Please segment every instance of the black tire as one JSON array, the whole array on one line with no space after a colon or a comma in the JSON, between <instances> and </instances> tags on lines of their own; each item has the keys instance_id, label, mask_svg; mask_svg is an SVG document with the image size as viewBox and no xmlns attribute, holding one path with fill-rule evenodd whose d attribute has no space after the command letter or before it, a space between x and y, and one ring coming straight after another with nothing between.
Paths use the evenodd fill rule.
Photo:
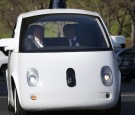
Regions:
<instances>
[{"instance_id":1,"label":"black tire","mask_svg":"<svg viewBox=\"0 0 135 115\"><path fill-rule=\"evenodd\" d=\"M121 96L119 96L119 99L117 103L113 108L106 110L105 111L106 115L121 115Z\"/></svg>"},{"instance_id":2,"label":"black tire","mask_svg":"<svg viewBox=\"0 0 135 115\"><path fill-rule=\"evenodd\" d=\"M8 102L8 111L14 111L14 109L12 105L11 106L10 102Z\"/></svg>"},{"instance_id":3,"label":"black tire","mask_svg":"<svg viewBox=\"0 0 135 115\"><path fill-rule=\"evenodd\" d=\"M19 101L17 93L16 88L14 88L14 106L15 104L14 109L14 115L28 115L27 111L24 110L21 106L19 102Z\"/></svg>"}]
</instances>

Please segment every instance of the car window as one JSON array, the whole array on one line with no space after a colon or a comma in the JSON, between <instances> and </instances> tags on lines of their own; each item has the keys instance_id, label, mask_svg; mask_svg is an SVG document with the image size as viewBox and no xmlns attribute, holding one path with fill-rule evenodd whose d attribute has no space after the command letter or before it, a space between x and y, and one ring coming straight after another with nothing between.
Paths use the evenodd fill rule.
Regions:
<instances>
[{"instance_id":1,"label":"car window","mask_svg":"<svg viewBox=\"0 0 135 115\"><path fill-rule=\"evenodd\" d=\"M54 50L61 51L76 51L95 50L99 51L100 50L109 50L111 47L111 45L103 25L100 20L96 17L91 16L87 15L73 14L53 14L51 15L46 15L36 16L25 18L23 20L21 29L20 42L20 51L22 52L26 52L33 51L38 52L43 51L41 52L48 51L56 51Z\"/></svg>"}]
</instances>

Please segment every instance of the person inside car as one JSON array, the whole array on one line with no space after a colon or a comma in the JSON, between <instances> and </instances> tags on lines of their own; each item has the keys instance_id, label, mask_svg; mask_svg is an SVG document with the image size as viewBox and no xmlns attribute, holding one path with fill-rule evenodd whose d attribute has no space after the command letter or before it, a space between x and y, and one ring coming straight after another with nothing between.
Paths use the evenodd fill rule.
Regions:
<instances>
[{"instance_id":1,"label":"person inside car","mask_svg":"<svg viewBox=\"0 0 135 115\"><path fill-rule=\"evenodd\" d=\"M76 25L72 24L66 24L63 28L63 32L65 37L67 38L69 42L69 46L80 46L79 42L77 41L76 32L76 27L75 29Z\"/></svg>"},{"instance_id":2,"label":"person inside car","mask_svg":"<svg viewBox=\"0 0 135 115\"><path fill-rule=\"evenodd\" d=\"M44 27L40 25L31 25L29 28L27 39L25 42L26 48L27 49L39 48L43 48L45 46L44 41Z\"/></svg>"}]
</instances>

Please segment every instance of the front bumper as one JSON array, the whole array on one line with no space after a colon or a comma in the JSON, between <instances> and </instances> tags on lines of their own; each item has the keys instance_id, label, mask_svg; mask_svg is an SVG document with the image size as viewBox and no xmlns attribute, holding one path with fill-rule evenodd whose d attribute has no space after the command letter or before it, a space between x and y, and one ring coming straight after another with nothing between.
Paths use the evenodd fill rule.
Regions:
<instances>
[{"instance_id":1,"label":"front bumper","mask_svg":"<svg viewBox=\"0 0 135 115\"><path fill-rule=\"evenodd\" d=\"M74 96L61 96L61 98L59 94L54 94L52 95L48 94L30 93L26 96L23 97L21 101L22 102L21 105L25 110L33 111L37 111L44 110L42 111L51 110L81 110L98 109L106 109L110 108L116 104L117 102L117 97L120 97L116 94L114 94L107 92L99 92L97 93L91 93L88 99L88 96L84 96L83 94L78 95L78 96L74 94ZM36 100L32 100L31 97L32 96L36 96ZM110 96L107 95L109 94Z\"/></svg>"}]
</instances>

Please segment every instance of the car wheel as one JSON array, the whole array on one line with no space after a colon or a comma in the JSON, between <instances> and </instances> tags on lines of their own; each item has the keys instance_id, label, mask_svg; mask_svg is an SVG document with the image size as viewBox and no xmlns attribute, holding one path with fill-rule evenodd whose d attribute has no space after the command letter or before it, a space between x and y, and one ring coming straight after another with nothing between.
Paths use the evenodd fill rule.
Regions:
<instances>
[{"instance_id":1,"label":"car wheel","mask_svg":"<svg viewBox=\"0 0 135 115\"><path fill-rule=\"evenodd\" d=\"M12 105L11 106L10 102L8 98L8 109L9 111L13 111L14 109Z\"/></svg>"},{"instance_id":2,"label":"car wheel","mask_svg":"<svg viewBox=\"0 0 135 115\"><path fill-rule=\"evenodd\" d=\"M19 102L19 101L16 88L14 88L14 115L28 115L26 111L22 108Z\"/></svg>"},{"instance_id":3,"label":"car wheel","mask_svg":"<svg viewBox=\"0 0 135 115\"><path fill-rule=\"evenodd\" d=\"M121 96L119 96L119 99L117 103L113 108L106 110L105 111L106 115L120 115L121 113Z\"/></svg>"},{"instance_id":4,"label":"car wheel","mask_svg":"<svg viewBox=\"0 0 135 115\"><path fill-rule=\"evenodd\" d=\"M8 110L10 111L14 111L14 107L11 105L9 97L9 92L8 94Z\"/></svg>"}]
</instances>

